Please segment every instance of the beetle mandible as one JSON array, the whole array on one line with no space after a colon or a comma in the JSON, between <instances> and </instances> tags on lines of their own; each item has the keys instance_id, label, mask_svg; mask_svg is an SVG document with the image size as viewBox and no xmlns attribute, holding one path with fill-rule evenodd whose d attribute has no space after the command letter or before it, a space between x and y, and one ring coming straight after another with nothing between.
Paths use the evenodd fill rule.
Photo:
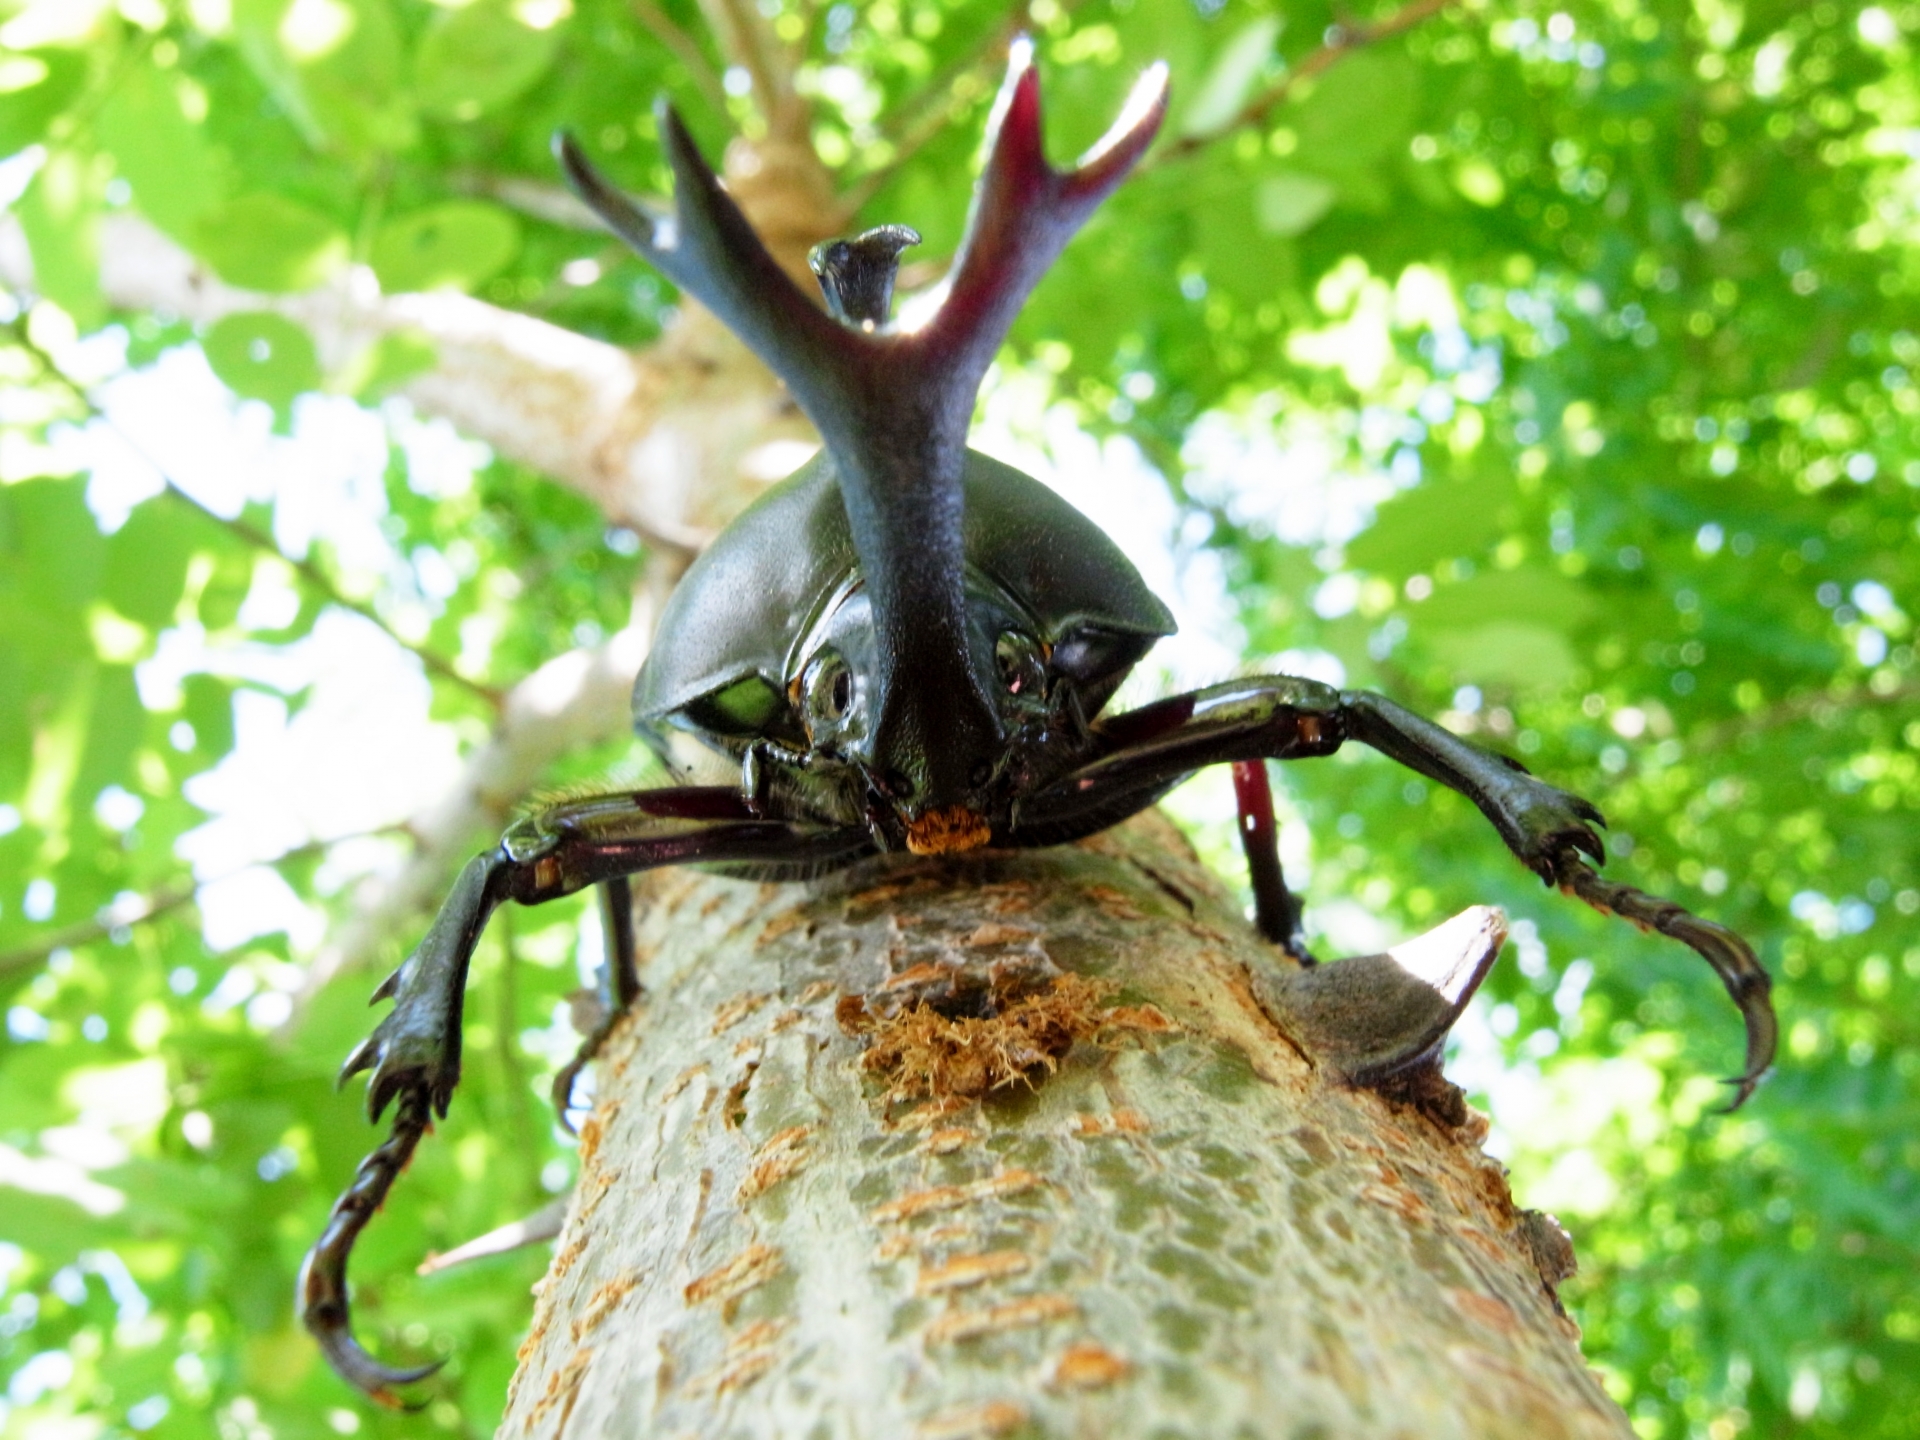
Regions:
<instances>
[{"instance_id":1,"label":"beetle mandible","mask_svg":"<svg viewBox=\"0 0 1920 1440\"><path fill-rule=\"evenodd\" d=\"M1473 801L1517 857L1546 883L1686 943L1714 967L1746 1019L1746 1062L1732 1104L1744 1102L1771 1060L1776 1038L1767 974L1737 934L1595 872L1604 857L1597 808L1381 697L1282 675L1235 680L1102 719L1101 711L1134 664L1174 626L1169 613L1106 535L1034 479L966 448L976 389L1026 297L1072 236L1147 149L1167 108L1166 67L1147 70L1109 133L1071 170L1055 171L1043 156L1037 73L1027 43L1015 44L960 251L926 318L911 326L890 318L895 269L914 232L891 225L813 251L826 308L809 300L769 254L667 105L657 115L675 186L671 216L650 215L611 187L564 134L554 148L569 183L606 224L682 290L715 312L782 379L825 441L822 452L742 514L691 567L666 609L633 693L634 725L684 784L559 803L527 815L465 867L423 941L374 995L395 1005L345 1063L342 1079L370 1070L369 1114L396 1107L390 1137L364 1160L302 1270L301 1316L341 1376L379 1400L435 1368L400 1370L373 1360L352 1337L345 1276L350 1250L436 1114L444 1116L460 1072L460 1009L469 962L490 914L504 901L533 905L599 884L606 900L608 1013L616 1017L637 994L628 876L655 867L696 863L764 878L804 878L879 853L1052 846L1098 832L1149 806L1202 766L1233 765L1259 931L1308 966L1299 905L1279 866L1264 762L1327 755L1356 739ZM555 1083L563 1114L573 1078L605 1034L604 1024Z\"/></svg>"}]
</instances>

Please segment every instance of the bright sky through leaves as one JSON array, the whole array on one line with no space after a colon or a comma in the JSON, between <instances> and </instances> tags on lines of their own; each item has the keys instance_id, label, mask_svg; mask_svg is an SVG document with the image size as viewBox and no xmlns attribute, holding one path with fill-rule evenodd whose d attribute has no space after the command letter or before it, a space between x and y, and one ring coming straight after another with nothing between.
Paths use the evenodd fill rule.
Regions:
<instances>
[{"instance_id":1,"label":"bright sky through leaves","mask_svg":"<svg viewBox=\"0 0 1920 1440\"><path fill-rule=\"evenodd\" d=\"M1349 755L1280 773L1284 857L1326 954L1379 947L1475 901L1507 906L1515 937L1450 1064L1491 1115L1519 1197L1569 1222L1584 1270L1566 1292L1593 1359L1648 1440L1911 1436L1920 1404L1920 854L1920 713L1912 621L1920 589L1920 7L1750 0L1304 4L1041 0L1012 18L1037 36L1055 157L1078 153L1148 61L1170 62L1177 104L1164 143L1038 291L981 402L979 444L1055 484L1131 552L1183 625L1127 692L1135 698L1262 667L1379 688L1590 796L1610 815L1610 871L1742 929L1776 974L1785 1041L1779 1074L1736 1119L1710 1118L1739 1043L1725 995L1691 958L1540 891L1464 804L1385 762ZM290 1321L294 1266L373 1133L331 1073L367 1025L366 990L420 927L477 810L642 769L619 733L621 679L590 716L566 708L603 662L632 673L634 590L660 555L578 470L550 462L577 424L541 432L529 376L567 375L569 405L600 397L675 324L672 291L570 208L546 149L561 124L634 192L664 189L649 101L671 94L707 151L786 125L865 224L912 223L905 289L932 284L953 246L1011 12L975 2L745 5L763 49L731 51L682 0L0 0L0 894L0 1433L280 1436L491 1431L543 1260L535 1253L416 1279L417 1260L537 1209L570 1175L543 1089L574 1043L564 1001L599 942L583 905L514 913L479 955L460 1100L355 1260L367 1333L384 1354L457 1354L422 1417L362 1410ZM1224 776L1203 777L1172 801L1207 855L1236 877ZM555 725L571 743L484 774L511 714ZM737 468L763 481L799 462L807 438L792 427L762 436ZM692 443L663 424L644 437L663 466Z\"/></svg>"}]
</instances>

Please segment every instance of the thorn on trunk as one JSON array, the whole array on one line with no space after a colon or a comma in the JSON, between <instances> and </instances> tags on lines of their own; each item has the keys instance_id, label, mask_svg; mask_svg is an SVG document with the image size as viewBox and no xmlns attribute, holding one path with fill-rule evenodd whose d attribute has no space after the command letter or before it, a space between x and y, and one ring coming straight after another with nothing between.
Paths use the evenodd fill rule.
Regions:
<instances>
[{"instance_id":1,"label":"thorn on trunk","mask_svg":"<svg viewBox=\"0 0 1920 1440\"><path fill-rule=\"evenodd\" d=\"M1506 934L1506 918L1497 908L1476 905L1422 935L1380 954L1356 957L1308 968L1280 970L1255 977L1255 990L1272 1019L1313 1058L1337 1070L1353 1083L1376 1088L1429 1062L1437 1070L1439 1047L1496 960Z\"/></svg>"}]
</instances>

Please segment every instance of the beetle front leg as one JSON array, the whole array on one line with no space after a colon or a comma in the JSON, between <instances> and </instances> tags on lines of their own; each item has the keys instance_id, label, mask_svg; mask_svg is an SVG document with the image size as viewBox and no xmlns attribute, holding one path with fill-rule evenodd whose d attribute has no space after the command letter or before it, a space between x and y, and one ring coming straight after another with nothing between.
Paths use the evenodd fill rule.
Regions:
<instances>
[{"instance_id":1,"label":"beetle front leg","mask_svg":"<svg viewBox=\"0 0 1920 1440\"><path fill-rule=\"evenodd\" d=\"M1498 831L1516 856L1550 886L1564 886L1580 853L1604 865L1604 846L1594 827L1606 825L1601 812L1589 802L1538 779L1516 761L1482 750L1430 721L1375 693L1348 691L1338 695L1346 734L1472 800Z\"/></svg>"},{"instance_id":2,"label":"beetle front leg","mask_svg":"<svg viewBox=\"0 0 1920 1440\"><path fill-rule=\"evenodd\" d=\"M1746 1020L1747 1054L1734 1105L1743 1102L1772 1061L1777 1032L1766 973L1745 940L1673 903L1597 876L1582 857L1604 863L1604 848L1595 827L1605 823L1594 805L1533 776L1516 762L1493 755L1375 693L1347 691L1293 677L1268 677L1226 683L1099 722L1090 755L1025 802L1021 818L1039 844L1089 833L1153 802L1181 778L1206 765L1327 755L1348 739L1359 740L1468 798L1486 815L1518 858L1546 882L1685 944L1712 965Z\"/></svg>"},{"instance_id":3,"label":"beetle front leg","mask_svg":"<svg viewBox=\"0 0 1920 1440\"><path fill-rule=\"evenodd\" d=\"M505 900L535 905L601 882L625 892L625 876L664 865L707 862L767 864L813 870L852 859L872 848L866 831L770 820L754 812L736 791L726 788L686 787L568 802L517 822L497 848L470 861L419 947L375 992L374 1000L392 998L395 1007L346 1061L341 1079L370 1069L368 1107L374 1120L397 1100L390 1137L364 1160L303 1266L298 1289L301 1319L341 1376L381 1404L400 1405L393 1388L426 1377L438 1366L398 1370L371 1358L352 1337L346 1273L353 1244L383 1201L435 1116L445 1117L460 1071L460 1010L471 958L489 916ZM611 932L609 961L631 968L631 930Z\"/></svg>"}]
</instances>

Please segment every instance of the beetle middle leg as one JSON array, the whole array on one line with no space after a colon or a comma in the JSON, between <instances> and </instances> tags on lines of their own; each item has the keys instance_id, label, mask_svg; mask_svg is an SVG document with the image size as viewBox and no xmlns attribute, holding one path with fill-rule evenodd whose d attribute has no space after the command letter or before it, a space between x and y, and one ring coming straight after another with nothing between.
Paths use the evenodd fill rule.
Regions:
<instances>
[{"instance_id":1,"label":"beetle middle leg","mask_svg":"<svg viewBox=\"0 0 1920 1440\"><path fill-rule=\"evenodd\" d=\"M1302 901L1287 885L1278 852L1278 831L1273 808L1272 791L1264 760L1234 762L1231 767L1237 807L1237 829L1246 861L1255 905L1255 924L1262 936L1308 966L1317 962L1305 945Z\"/></svg>"},{"instance_id":2,"label":"beetle middle leg","mask_svg":"<svg viewBox=\"0 0 1920 1440\"><path fill-rule=\"evenodd\" d=\"M601 1015L570 1060L556 1075L551 1088L552 1101L562 1126L572 1133L571 1111L574 1085L583 1069L596 1057L617 1024L641 995L635 952L632 888L628 876L620 875L604 880L599 887L604 953L597 977Z\"/></svg>"},{"instance_id":3,"label":"beetle middle leg","mask_svg":"<svg viewBox=\"0 0 1920 1440\"><path fill-rule=\"evenodd\" d=\"M397 1101L390 1137L364 1160L353 1183L333 1207L326 1230L306 1259L298 1288L302 1319L342 1375L382 1404L399 1404L392 1387L423 1378L436 1367L406 1370L389 1367L367 1355L352 1335L345 1272L353 1245L385 1197L436 1115L444 1118L460 1074L460 1009L470 962L490 914L505 900L531 905L571 894L591 884L615 882L610 905L629 916L623 933L617 918L610 936L615 986L624 985L632 967L629 875L665 865L708 862L816 869L856 858L873 848L866 830L776 820L757 813L730 787L681 787L568 802L531 815L512 826L498 846L468 863L418 949L375 991L374 1000L393 999L394 1007L344 1064L342 1080L369 1069L368 1109L374 1120Z\"/></svg>"}]
</instances>

